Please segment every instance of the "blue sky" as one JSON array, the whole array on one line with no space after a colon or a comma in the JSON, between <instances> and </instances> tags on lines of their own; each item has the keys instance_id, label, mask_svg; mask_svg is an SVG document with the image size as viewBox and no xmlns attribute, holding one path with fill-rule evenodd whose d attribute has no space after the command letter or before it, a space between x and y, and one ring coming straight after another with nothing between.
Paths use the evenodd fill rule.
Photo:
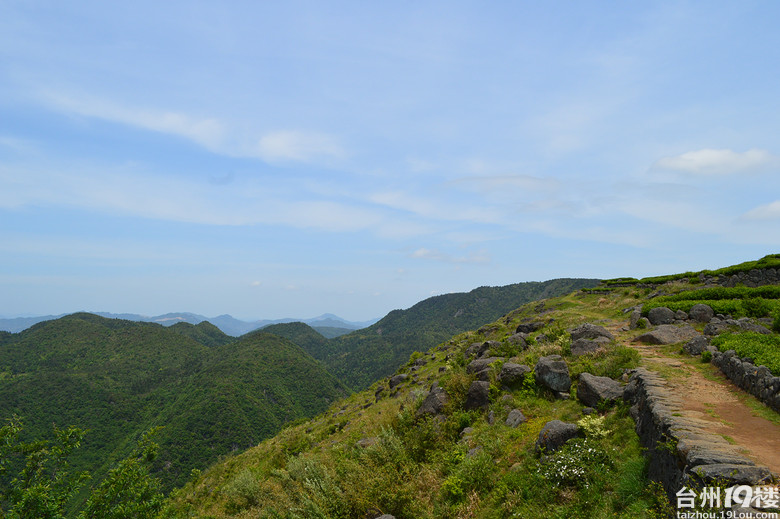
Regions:
<instances>
[{"instance_id":1,"label":"blue sky","mask_svg":"<svg viewBox=\"0 0 780 519\"><path fill-rule=\"evenodd\" d=\"M773 2L304 2L61 2L0 0L0 314L10 316L87 310L155 314L178 310L251 319L313 316L330 311L350 320L368 320L436 294L559 277L643 276L725 266L780 251L780 30L780 4Z\"/></svg>"}]
</instances>

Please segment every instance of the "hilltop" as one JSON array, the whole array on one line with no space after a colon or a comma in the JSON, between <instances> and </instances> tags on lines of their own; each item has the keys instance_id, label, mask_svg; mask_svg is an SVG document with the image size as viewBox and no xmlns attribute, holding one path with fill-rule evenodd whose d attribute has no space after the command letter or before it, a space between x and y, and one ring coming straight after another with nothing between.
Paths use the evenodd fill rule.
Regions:
<instances>
[{"instance_id":1,"label":"hilltop","mask_svg":"<svg viewBox=\"0 0 780 519\"><path fill-rule=\"evenodd\" d=\"M328 411L307 422L286 428L277 436L211 467L172 495L167 508L171 517L416 517L529 517L665 517L674 513L674 498L683 481L694 488L720 483L769 485L780 466L771 456L780 435L780 417L759 400L735 388L716 367L732 357L744 334L760 334L771 346L750 353L772 367L780 350L779 255L736 268L636 280L611 280L593 288L526 304L474 329L454 335L423 353L413 353L401 367L364 390L333 404ZM738 416L741 423L750 423L754 443L771 447L751 450L726 416ZM769 385L761 397L780 399L780 388ZM780 381L780 366L766 372ZM665 307L676 302L688 309Z\"/></svg>"},{"instance_id":2,"label":"hilltop","mask_svg":"<svg viewBox=\"0 0 780 519\"><path fill-rule=\"evenodd\" d=\"M466 293L453 293L428 298L405 310L394 310L373 325L336 338L328 343L327 347L310 353L324 363L328 370L352 388L358 390L363 389L378 379L391 373L415 351L425 351L456 334L482 326L527 302L565 294L578 289L597 285L600 280L564 278L540 282L527 282L495 287L481 287Z\"/></svg>"}]
</instances>

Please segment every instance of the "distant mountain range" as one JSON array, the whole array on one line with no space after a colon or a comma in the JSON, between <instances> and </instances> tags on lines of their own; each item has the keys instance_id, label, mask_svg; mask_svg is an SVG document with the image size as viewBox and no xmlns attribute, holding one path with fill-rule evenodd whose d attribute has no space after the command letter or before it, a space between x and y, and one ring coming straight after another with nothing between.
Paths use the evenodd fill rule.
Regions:
<instances>
[{"instance_id":1,"label":"distant mountain range","mask_svg":"<svg viewBox=\"0 0 780 519\"><path fill-rule=\"evenodd\" d=\"M226 314L210 318L197 314L185 312L171 313L155 316L148 316L124 313L120 314L104 312L89 312L103 317L141 322L153 322L168 326L183 322L195 325L207 321L216 326L225 334L235 337L272 325L296 322L302 322L309 325L326 337L331 338L356 330L364 328L376 323L379 319L375 319L364 322L351 322L329 313L308 319L289 318L274 320L243 321ZM61 318L68 314L28 317L0 318L0 331L18 333L40 322Z\"/></svg>"}]
</instances>

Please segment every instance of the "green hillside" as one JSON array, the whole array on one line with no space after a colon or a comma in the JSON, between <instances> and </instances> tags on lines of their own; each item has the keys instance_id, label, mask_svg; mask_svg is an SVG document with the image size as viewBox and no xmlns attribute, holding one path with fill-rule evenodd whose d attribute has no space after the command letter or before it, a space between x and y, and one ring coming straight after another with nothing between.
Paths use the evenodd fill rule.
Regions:
<instances>
[{"instance_id":1,"label":"green hillside","mask_svg":"<svg viewBox=\"0 0 780 519\"><path fill-rule=\"evenodd\" d=\"M329 347L328 339L313 328L306 324L301 322L293 322L291 323L286 323L270 325L262 329L262 332L273 334L287 339L301 347L302 349L315 358L320 359L327 353Z\"/></svg>"},{"instance_id":2,"label":"green hillside","mask_svg":"<svg viewBox=\"0 0 780 519\"><path fill-rule=\"evenodd\" d=\"M221 331L218 327L206 321L204 321L196 325L184 322L177 323L169 327L169 330L191 338L206 346L222 346L235 340L235 337L230 336Z\"/></svg>"},{"instance_id":3,"label":"green hillside","mask_svg":"<svg viewBox=\"0 0 780 519\"><path fill-rule=\"evenodd\" d=\"M4 334L0 343L0 417L5 423L13 414L22 417L26 438L42 438L50 435L52 423L62 427L73 425L89 431L72 461L74 470L88 469L99 477L115 461L127 455L143 432L155 426L164 426L155 439L162 445L156 464L158 475L168 489L185 482L193 468L203 468L225 454L251 446L278 431L284 423L316 414L348 391L297 345L275 335L256 333L228 341L220 331L207 324L164 327L157 324L108 319L89 314L77 314L42 323L18 334Z\"/></svg>"},{"instance_id":4,"label":"green hillside","mask_svg":"<svg viewBox=\"0 0 780 519\"><path fill-rule=\"evenodd\" d=\"M562 295L582 288L596 286L600 281L593 279L557 279L544 282L528 282L496 287L481 287L466 293L455 293L428 298L405 310L394 310L374 325L331 340L323 354L311 354L323 361L329 371L354 389L364 389L376 380L393 372L415 351L425 351L439 343L459 333L477 328L530 301Z\"/></svg>"},{"instance_id":5,"label":"green hillside","mask_svg":"<svg viewBox=\"0 0 780 519\"><path fill-rule=\"evenodd\" d=\"M653 517L646 512L658 503L659 495L644 477L645 461L626 405L604 406L601 413L581 423L591 432L567 449L543 462L533 447L541 429L549 420L582 421L583 405L573 397L562 401L535 382L532 373L508 389L496 379L504 363L512 362L533 367L542 355L558 354L565 356L573 381L582 372L619 378L625 369L638 366L639 354L624 346L612 342L596 354L574 357L567 349L571 342L564 330L595 319L627 319L621 309L641 301L638 292L605 296L576 292L566 296L529 303L478 329L455 335L423 355L416 354L396 372L408 377L392 389L387 378L337 403L313 420L284 429L278 436L215 465L172 495L167 510L172 517L343 518L374 518L387 513L399 518L438 518L572 517L629 518ZM487 340L497 341L487 355L501 356L489 372L489 404L479 408L467 408L468 391L478 375L468 370L467 348ZM508 340L520 323L548 321L556 320L531 335L528 349ZM450 396L437 415L420 413L425 400L436 385ZM527 421L516 427L505 425L510 409L521 409Z\"/></svg>"},{"instance_id":6,"label":"green hillside","mask_svg":"<svg viewBox=\"0 0 780 519\"><path fill-rule=\"evenodd\" d=\"M658 369L664 380L677 380L695 372L728 388L716 368L682 351L680 342L646 350L632 346L650 325L628 325L642 307L663 296L668 303L680 300L739 300L760 293L764 298L775 293L773 288L695 291L702 288L697 281L671 276L663 281L617 286L613 283L522 305L497 318L450 337L422 353L413 353L392 375L336 403L314 419L289 427L256 447L219 462L170 496L165 517L254 518L376 518L388 513L397 518L474 518L487 519L553 517L648 519L672 516L674 510L663 487L648 480L648 451L640 444L630 406L622 400L628 370L640 366ZM561 355L573 384L567 393L555 393L540 382L537 361L551 355ZM723 348L748 344L757 349L745 353L776 355L780 314L774 314L775 335L764 335L759 349L753 332L734 332L712 342ZM579 400L585 373L611 379L620 389L612 402L602 399L589 405ZM559 448L537 449L546 426L557 419L576 429L574 437ZM585 330L599 328L611 338L590 351L574 353L573 330L587 323ZM372 330L381 337L393 330L390 323L406 330L429 321L410 313L392 313ZM433 311L440 305L452 313L448 300L424 301ZM532 369L515 379L504 376L522 365ZM472 390L481 380L484 399L475 404ZM475 370L472 363L483 347L484 371ZM763 405L745 402L759 416L767 415ZM705 322L679 324L702 332ZM519 340L517 329L522 327L532 331ZM768 324L763 314L750 322ZM780 419L776 415L768 420L780 428Z\"/></svg>"}]
</instances>

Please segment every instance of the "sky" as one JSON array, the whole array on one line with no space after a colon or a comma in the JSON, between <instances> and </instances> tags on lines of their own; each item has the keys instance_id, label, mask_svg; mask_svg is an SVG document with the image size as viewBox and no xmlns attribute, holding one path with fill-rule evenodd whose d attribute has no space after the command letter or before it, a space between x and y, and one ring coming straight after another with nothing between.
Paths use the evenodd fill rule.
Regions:
<instances>
[{"instance_id":1,"label":"sky","mask_svg":"<svg viewBox=\"0 0 780 519\"><path fill-rule=\"evenodd\" d=\"M772 1L702 1L646 2L416 1L154 2L0 0L0 314L6 317L88 311L126 312L150 315L182 311L250 319L307 318L329 312L354 321L377 318L437 294L560 277L639 277L722 267L780 251L780 3Z\"/></svg>"}]
</instances>

